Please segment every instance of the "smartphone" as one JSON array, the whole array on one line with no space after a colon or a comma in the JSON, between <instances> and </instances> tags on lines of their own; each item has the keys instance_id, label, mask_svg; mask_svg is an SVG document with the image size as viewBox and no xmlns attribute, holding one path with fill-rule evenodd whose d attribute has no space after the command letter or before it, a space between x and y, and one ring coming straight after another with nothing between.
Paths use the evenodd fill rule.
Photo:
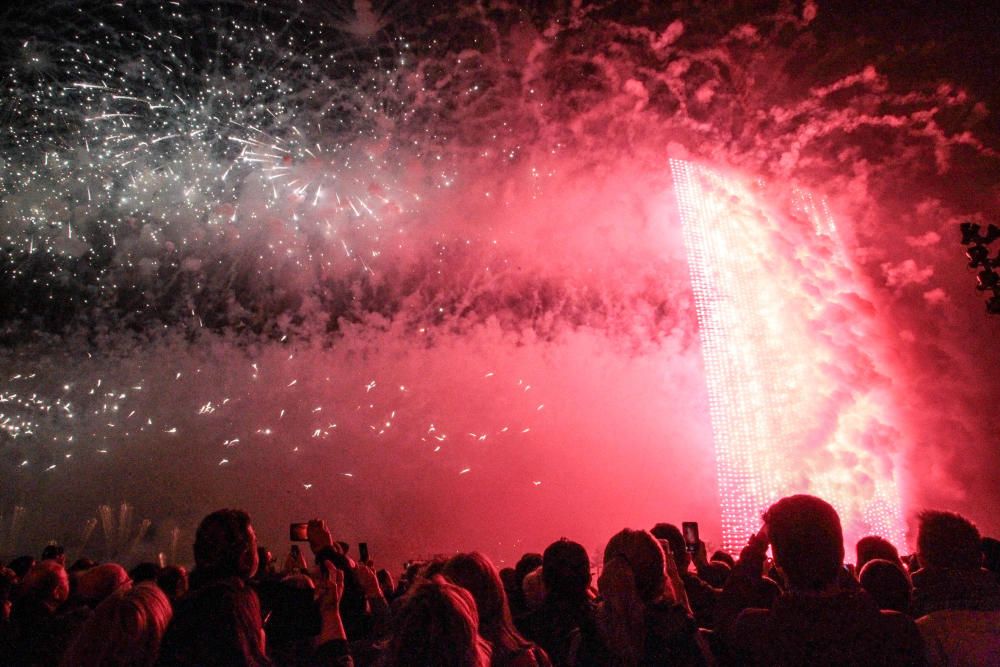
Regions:
<instances>
[{"instance_id":1,"label":"smartphone","mask_svg":"<svg viewBox=\"0 0 1000 667\"><path fill-rule=\"evenodd\" d=\"M361 542L358 544L359 552L359 558L361 563L367 564L369 560L369 555L368 544L365 542Z\"/></svg>"},{"instance_id":2,"label":"smartphone","mask_svg":"<svg viewBox=\"0 0 1000 667\"><path fill-rule=\"evenodd\" d=\"M298 544L292 544L290 550L293 557L297 559L298 558L300 554L300 550Z\"/></svg>"},{"instance_id":3,"label":"smartphone","mask_svg":"<svg viewBox=\"0 0 1000 667\"><path fill-rule=\"evenodd\" d=\"M687 551L691 553L697 551L700 540L698 522L683 522L682 527L683 535Z\"/></svg>"},{"instance_id":4,"label":"smartphone","mask_svg":"<svg viewBox=\"0 0 1000 667\"><path fill-rule=\"evenodd\" d=\"M295 542L303 542L308 541L308 522L300 522L296 523L291 523L289 531L289 540Z\"/></svg>"}]
</instances>

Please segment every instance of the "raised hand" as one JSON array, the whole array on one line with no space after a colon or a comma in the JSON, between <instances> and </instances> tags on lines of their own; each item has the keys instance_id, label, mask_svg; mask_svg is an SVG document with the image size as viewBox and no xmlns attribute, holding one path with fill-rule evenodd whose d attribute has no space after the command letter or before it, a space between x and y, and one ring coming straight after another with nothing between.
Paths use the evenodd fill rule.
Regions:
<instances>
[{"instance_id":1,"label":"raised hand","mask_svg":"<svg viewBox=\"0 0 1000 667\"><path fill-rule=\"evenodd\" d=\"M326 525L325 520L319 519L312 519L308 521L307 530L307 537L313 554L318 554L323 548L333 546L333 540L330 532Z\"/></svg>"}]
</instances>

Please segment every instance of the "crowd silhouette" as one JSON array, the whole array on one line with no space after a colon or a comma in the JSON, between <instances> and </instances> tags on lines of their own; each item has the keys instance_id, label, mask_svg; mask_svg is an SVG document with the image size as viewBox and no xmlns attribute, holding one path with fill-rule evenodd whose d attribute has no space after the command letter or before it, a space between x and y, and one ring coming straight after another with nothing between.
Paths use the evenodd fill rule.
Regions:
<instances>
[{"instance_id":1,"label":"crowd silhouette","mask_svg":"<svg viewBox=\"0 0 1000 667\"><path fill-rule=\"evenodd\" d=\"M704 542L688 540L674 524L660 523L647 530L625 529L609 538L600 564L592 564L584 545L563 537L539 552L525 554L514 568L499 570L484 553L470 552L409 563L396 580L389 571L351 557L351 546L335 540L322 519L307 523L308 547L294 548L280 565L257 541L249 514L226 508L209 514L200 522L193 545L194 569L141 562L128 572L119 564L80 559L68 566L61 546L49 545L38 559L22 555L0 569L0 663L14 665L310 665L503 667L685 665L1000 665L1000 541L982 537L972 521L949 511L924 511L918 516L917 553L901 556L896 546L876 535L859 540L853 565L845 565L845 546L838 512L820 497L797 495L781 499L764 512L761 532L750 537L740 554L707 553Z\"/></svg>"}]
</instances>

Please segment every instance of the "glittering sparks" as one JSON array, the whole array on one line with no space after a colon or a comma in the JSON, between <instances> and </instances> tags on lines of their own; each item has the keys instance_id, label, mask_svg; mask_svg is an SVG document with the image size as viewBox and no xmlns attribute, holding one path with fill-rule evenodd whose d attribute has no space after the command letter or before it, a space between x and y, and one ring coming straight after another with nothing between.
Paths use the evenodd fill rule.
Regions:
<instances>
[{"instance_id":1,"label":"glittering sparks","mask_svg":"<svg viewBox=\"0 0 1000 667\"><path fill-rule=\"evenodd\" d=\"M371 272L367 257L377 254L394 219L414 206L418 198L396 185L402 162L390 139L393 123L406 118L407 110L391 106L405 56L404 44L391 40L378 47L358 47L342 30L260 2L194 11L175 3L108 3L82 19L68 8L73 21L54 21L53 34L24 43L0 74L7 92L0 108L5 146L0 190L2 263L13 274L0 277L33 292L34 301L105 307L115 305L170 320L187 315L201 326L218 324L219 305L156 294L156 284L172 275L195 297L218 279L231 282L236 271L263 279L282 270L310 271L321 277L347 264ZM71 293L74 283L92 284L97 289ZM44 42L44 68L34 55ZM251 266L235 269L236 255Z\"/></svg>"},{"instance_id":2,"label":"glittering sparks","mask_svg":"<svg viewBox=\"0 0 1000 667\"><path fill-rule=\"evenodd\" d=\"M724 546L735 553L760 526L762 510L785 494L808 492L828 499L837 507L849 538L876 532L900 545L905 543L890 442L884 444L888 466L864 444L886 429L884 412L890 401L860 368L869 358L841 352L840 345L871 348L867 354L878 354L876 345L863 337L837 342L824 334L824 315L845 289L859 286L840 284L850 276L839 248L834 221L826 205L801 192L793 193L787 217L760 202L765 192L762 184L755 191L716 172L682 160L671 161L701 335L716 449Z\"/></svg>"}]
</instances>

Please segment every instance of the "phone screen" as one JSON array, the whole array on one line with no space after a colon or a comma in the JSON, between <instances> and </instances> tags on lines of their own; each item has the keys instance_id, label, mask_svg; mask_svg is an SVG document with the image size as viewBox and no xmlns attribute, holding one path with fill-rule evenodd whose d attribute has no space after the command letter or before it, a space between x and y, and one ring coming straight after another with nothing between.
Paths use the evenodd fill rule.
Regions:
<instances>
[{"instance_id":1,"label":"phone screen","mask_svg":"<svg viewBox=\"0 0 1000 667\"><path fill-rule=\"evenodd\" d=\"M289 531L289 540L295 542L303 542L308 541L308 522L299 522L297 523L291 523Z\"/></svg>"},{"instance_id":2,"label":"phone screen","mask_svg":"<svg viewBox=\"0 0 1000 667\"><path fill-rule=\"evenodd\" d=\"M693 552L697 550L700 540L698 524L697 522L683 522L682 526L684 539L687 551L689 552Z\"/></svg>"},{"instance_id":3,"label":"phone screen","mask_svg":"<svg viewBox=\"0 0 1000 667\"><path fill-rule=\"evenodd\" d=\"M367 563L369 559L368 543L364 542L360 542L358 546L359 546L359 558L362 563Z\"/></svg>"}]
</instances>

